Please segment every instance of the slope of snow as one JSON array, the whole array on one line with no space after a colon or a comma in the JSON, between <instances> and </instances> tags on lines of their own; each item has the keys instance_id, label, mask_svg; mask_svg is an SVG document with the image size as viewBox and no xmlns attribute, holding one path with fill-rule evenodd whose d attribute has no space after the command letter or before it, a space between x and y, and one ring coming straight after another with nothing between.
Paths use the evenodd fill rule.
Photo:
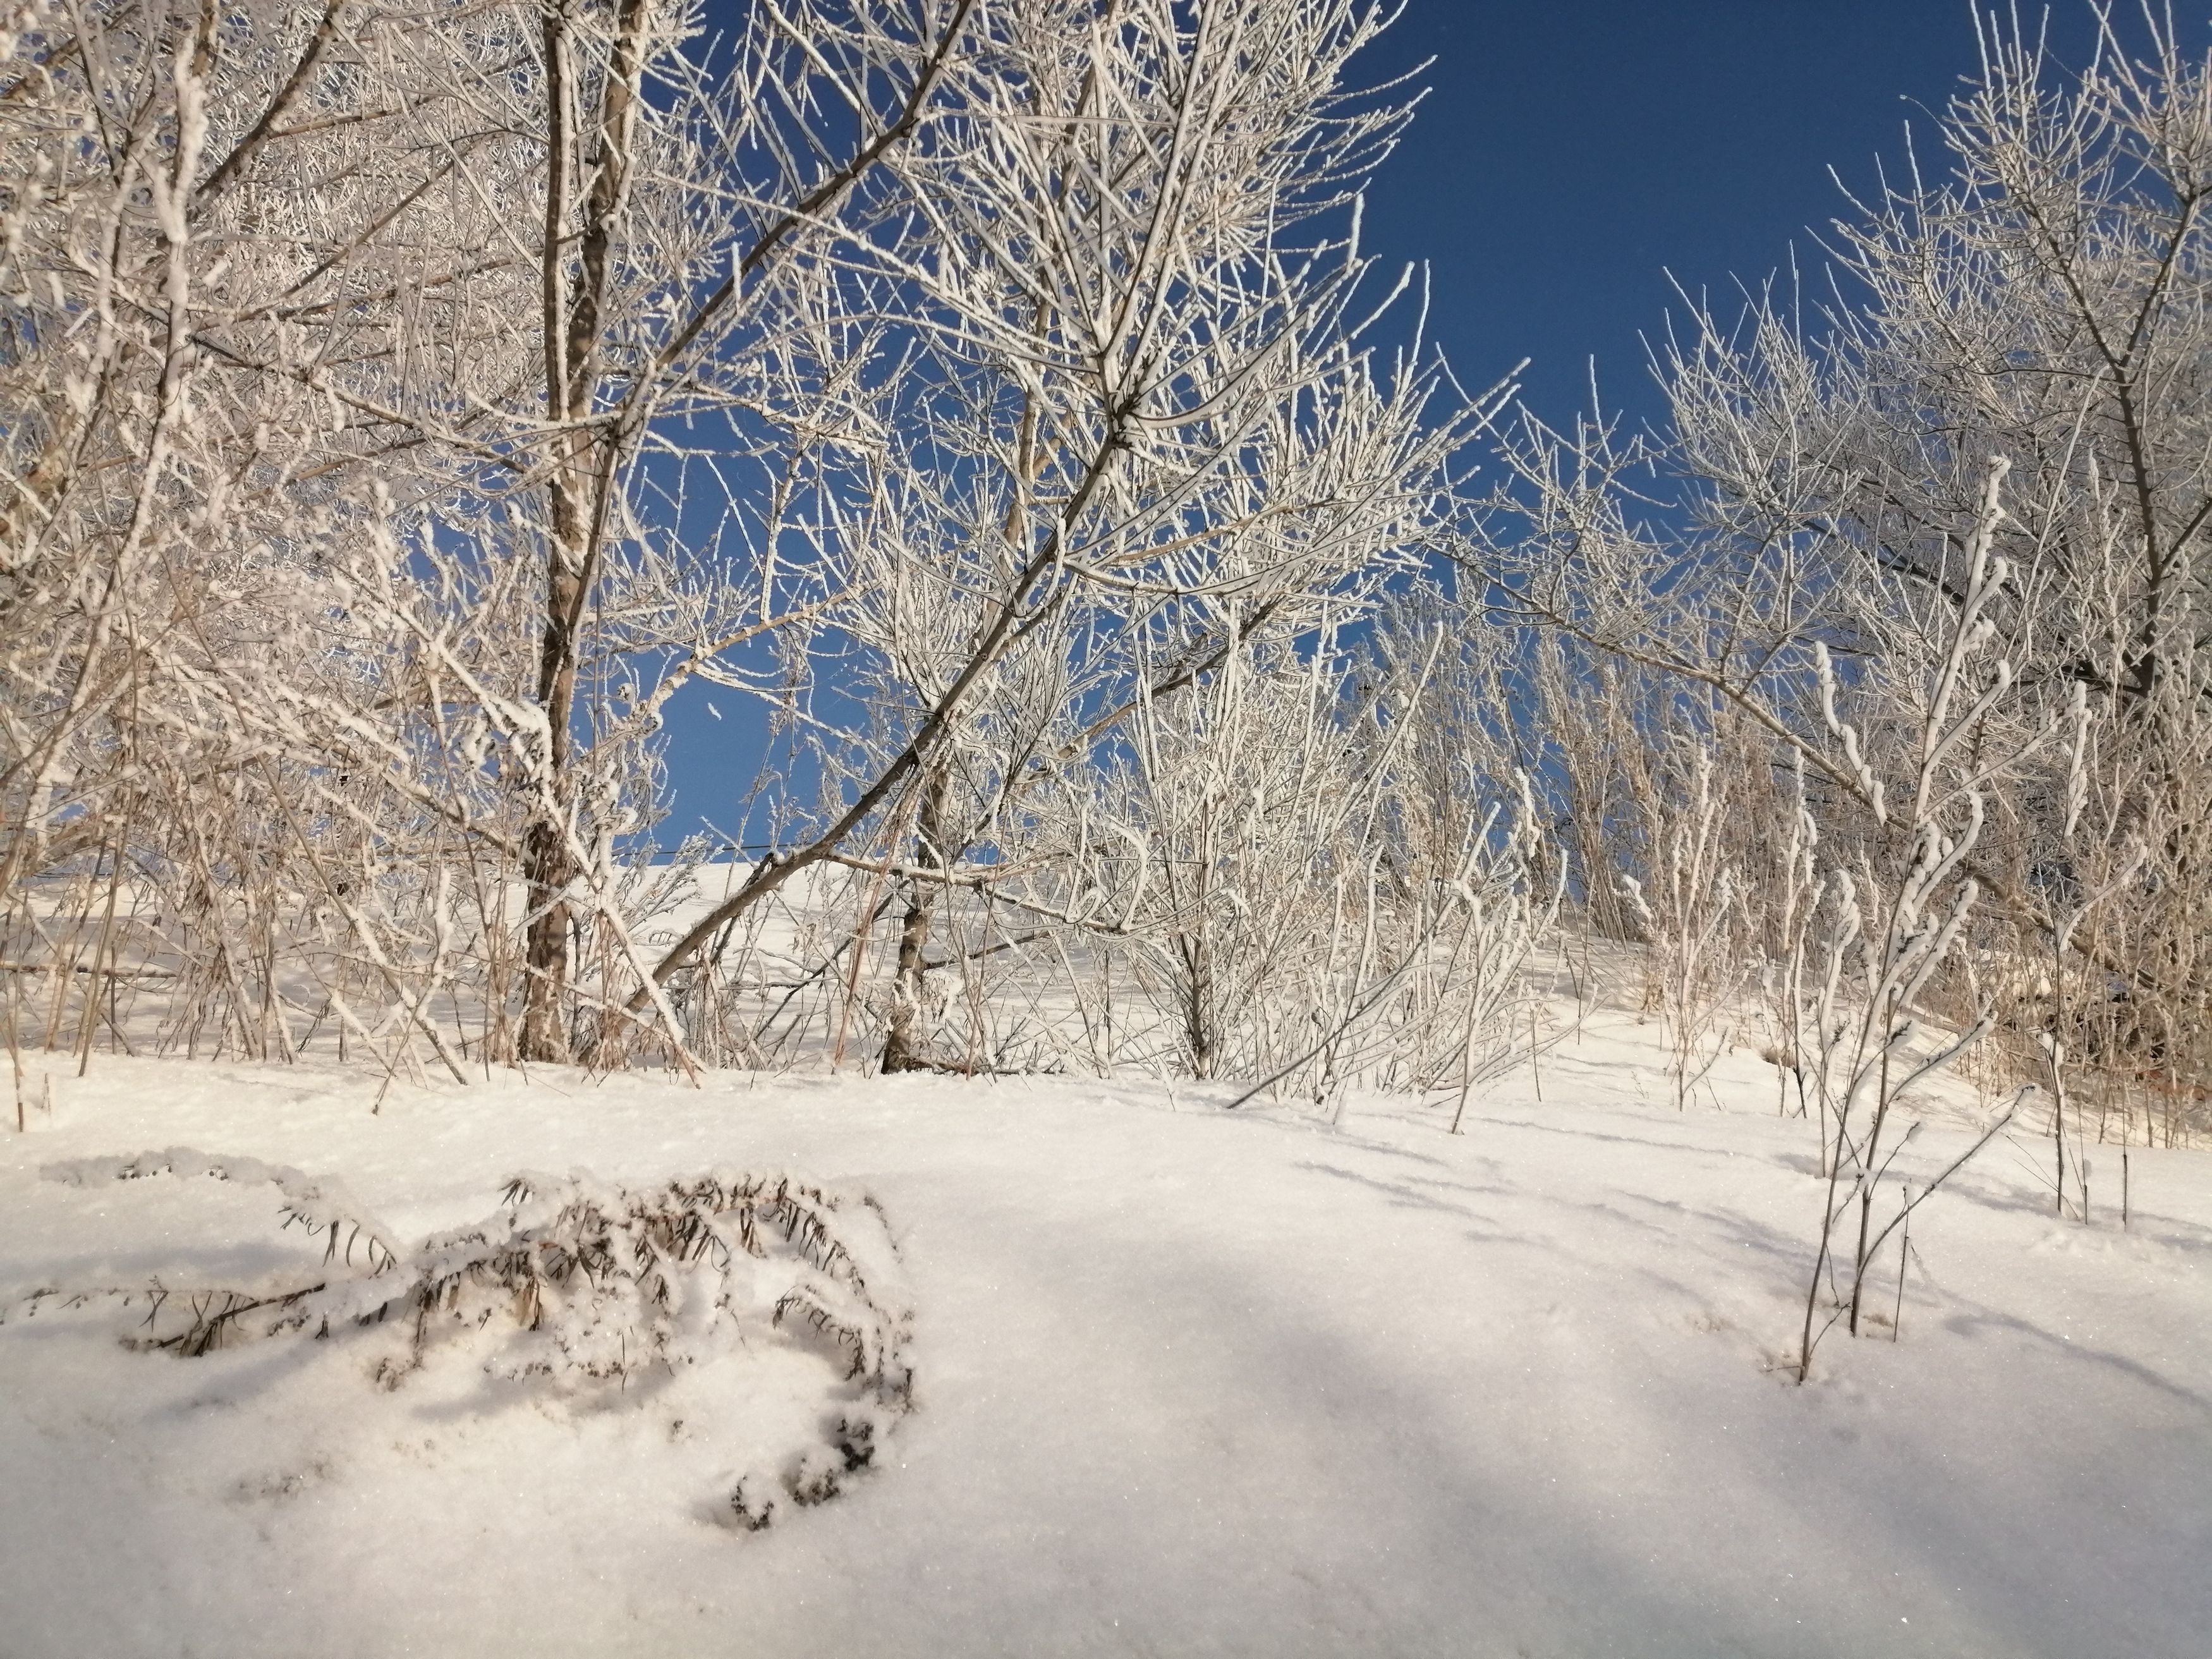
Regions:
<instances>
[{"instance_id":1,"label":"slope of snow","mask_svg":"<svg viewBox=\"0 0 2212 1659\"><path fill-rule=\"evenodd\" d=\"M612 1388L495 1379L459 1346L392 1390L370 1380L370 1345L275 1338L190 1359L124 1350L128 1316L99 1306L0 1324L0 1654L711 1654L2192 1655L2212 1620L2212 1164L2198 1153L2133 1150L2130 1231L2118 1229L2118 1149L2094 1148L2098 1214L2089 1228L2052 1218L2041 1141L2000 1142L1916 1216L1900 1341L1829 1334L1808 1388L1786 1376L1820 1200L1811 1129L1771 1117L1771 1072L1733 1054L1714 1078L1724 1110L1672 1110L1651 1030L1615 1018L1560 1048L1470 1110L1464 1136L1414 1103L1358 1101L1333 1125L1283 1109L1224 1114L1204 1091L1045 1079L585 1079L561 1073L384 1095L362 1073L97 1059L82 1081L57 1065L54 1111L0 1139L0 1304L45 1288L253 1280L319 1258L276 1223L271 1191L171 1181L73 1188L39 1180L49 1163L185 1144L337 1176L403 1238L483 1216L514 1170L577 1168L638 1183L716 1167L782 1168L866 1186L890 1218L915 1305L915 1410L844 1495L751 1534L731 1524L728 1485L806 1444L839 1386L819 1352L757 1340L721 1362ZM1926 1132L1905 1159L1924 1173L1967 1143L1960 1125Z\"/></svg>"}]
</instances>

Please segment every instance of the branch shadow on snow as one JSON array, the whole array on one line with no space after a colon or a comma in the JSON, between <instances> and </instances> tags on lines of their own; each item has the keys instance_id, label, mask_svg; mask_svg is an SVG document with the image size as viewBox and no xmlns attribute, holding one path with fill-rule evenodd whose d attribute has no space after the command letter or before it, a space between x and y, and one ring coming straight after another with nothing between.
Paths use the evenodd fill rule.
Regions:
<instances>
[{"instance_id":1,"label":"branch shadow on snow","mask_svg":"<svg viewBox=\"0 0 2212 1659\"><path fill-rule=\"evenodd\" d=\"M1298 1262L1278 1239L1250 1266L1167 1238L1127 1265L1181 1278L1191 1341L1217 1344L1225 1382L1195 1392L1234 1419L1216 1432L1255 1458L1266 1473L1218 1476L1261 1488L1232 1494L1242 1508L1294 1517L1265 1552L1289 1556L1272 1589L1348 1644L1378 1627L1476 1629L1505 1651L1519 1632L1565 1651L1830 1652L1896 1626L1858 1587L1888 1582L1899 1565L1922 1562L1916 1595L1944 1594L1944 1625L1974 1651L2056 1655L2082 1650L2080 1541L2038 1534L2020 1560L1989 1559L1985 1506L2015 1500L2025 1513L2057 1513L2079 1454L2039 1470L2000 1464L2006 1486L1930 1480L1948 1449L1946 1417L1889 1411L1879 1393L1787 1389L1734 1358L1714 1364L1597 1307L1557 1353L1532 1326L1469 1328L1453 1302L1479 1306L1485 1260L1501 1244L1558 1253L1562 1286L1626 1274L1632 1304L1703 1301L1700 1285L1733 1283L1754 1254L1777 1304L1796 1292L1802 1238L1733 1210L1653 1200L1611 1206L1611 1224L1638 1224L1640 1209L1673 1224L1638 1224L1639 1236L1678 1241L1663 1263L1515 1228L1499 1188L1420 1185L1347 1166L1303 1164L1386 1207L1481 1224L1424 1236L1419 1281L1379 1288L1363 1315L1298 1285ZM2016 1330L2050 1356L2110 1365L2129 1381L2201 1412L2205 1401L2147 1370L1996 1314L1984 1314L1978 1327ZM1297 1522L1300 1512L1363 1517L1358 1569L1319 1519ZM1592 1499L1621 1484L1644 1491L1642 1526L1622 1527L1616 1506ZM1769 1614L1765 1571L1804 1624ZM1586 1586L1587 1604L1564 1610L1552 1597L1561 1585ZM1245 1317L1202 1328L1204 1308L1248 1310ZM1355 1203L1331 1230L1363 1228ZM1587 1362L1613 1352L1612 1375ZM1253 1608L1256 1629L1280 1618Z\"/></svg>"},{"instance_id":2,"label":"branch shadow on snow","mask_svg":"<svg viewBox=\"0 0 2212 1659\"><path fill-rule=\"evenodd\" d=\"M1393 1177L1366 1175L1344 1166L1315 1160L1305 1160L1294 1167L1355 1184L1385 1196L1392 1204L1451 1213L1478 1224L1486 1231L1471 1236L1504 1240L1509 1238L1495 1220L1447 1194L1495 1197L1508 1196L1508 1189L1499 1186L1411 1176Z\"/></svg>"}]
</instances>

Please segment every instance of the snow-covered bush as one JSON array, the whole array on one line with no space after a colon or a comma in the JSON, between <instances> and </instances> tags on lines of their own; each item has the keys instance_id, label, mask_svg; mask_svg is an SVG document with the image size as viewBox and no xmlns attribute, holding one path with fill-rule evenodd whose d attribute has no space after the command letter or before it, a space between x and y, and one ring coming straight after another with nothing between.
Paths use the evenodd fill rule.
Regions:
<instances>
[{"instance_id":1,"label":"snow-covered bush","mask_svg":"<svg viewBox=\"0 0 2212 1659\"><path fill-rule=\"evenodd\" d=\"M818 1446L783 1473L788 1493L802 1503L831 1496L842 1473L866 1465L911 1400L910 1311L898 1259L880 1211L869 1196L782 1175L720 1172L640 1188L605 1182L587 1174L514 1176L490 1218L403 1246L337 1181L253 1160L177 1148L132 1157L82 1159L46 1167L46 1179L79 1187L165 1176L273 1185L282 1199L282 1224L324 1239L323 1272L256 1285L58 1288L40 1291L9 1312L17 1319L95 1303L123 1304L137 1316L128 1346L195 1357L234 1343L285 1336L369 1340L385 1346L374 1374L393 1388L444 1348L488 1348L483 1370L507 1380L544 1376L586 1387L714 1360L744 1338L772 1333L828 1346L848 1396ZM766 1524L773 1503L756 1475L730 1501L749 1526Z\"/></svg>"}]
</instances>

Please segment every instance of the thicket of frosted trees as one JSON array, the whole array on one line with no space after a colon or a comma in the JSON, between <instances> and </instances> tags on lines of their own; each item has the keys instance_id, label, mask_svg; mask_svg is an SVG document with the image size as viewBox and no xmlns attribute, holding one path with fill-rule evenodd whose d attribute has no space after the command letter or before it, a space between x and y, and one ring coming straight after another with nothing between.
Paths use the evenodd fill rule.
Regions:
<instances>
[{"instance_id":1,"label":"thicket of frosted trees","mask_svg":"<svg viewBox=\"0 0 2212 1659\"><path fill-rule=\"evenodd\" d=\"M1863 1271L1888 1111L1911 1070L1960 1053L2051 1136L2059 1204L2087 1205L2084 1140L2190 1137L2212 1087L2212 668L2203 557L2212 517L2212 78L2170 32L2067 70L2005 33L1892 190L1845 207L1822 276L1677 325L1662 359L1671 418L1634 433L1600 411L1562 425L1465 392L1422 337L1422 289L1362 252L1358 192L1408 115L1401 93L1363 91L1360 52L1385 20L1369 0L758 0L714 33L701 9L659 0L30 3L0 41L0 965L11 1052L107 1049L348 1060L462 1080L506 1063L1133 1071L1328 1102L1355 1084L1466 1100L1549 1039L1559 1001L1602 978L1664 1018L1684 1105L1725 1044L1764 1046L1784 1109L1820 1126L1835 1260ZM775 735L747 822L684 840L665 823L664 712L702 684Z\"/></svg>"}]
</instances>

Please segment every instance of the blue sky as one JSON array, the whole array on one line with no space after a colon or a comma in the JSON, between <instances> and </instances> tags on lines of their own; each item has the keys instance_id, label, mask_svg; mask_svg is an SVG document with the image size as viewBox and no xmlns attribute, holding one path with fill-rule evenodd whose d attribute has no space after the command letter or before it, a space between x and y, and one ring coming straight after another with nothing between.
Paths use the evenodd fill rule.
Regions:
<instances>
[{"instance_id":1,"label":"blue sky","mask_svg":"<svg viewBox=\"0 0 2212 1659\"><path fill-rule=\"evenodd\" d=\"M1564 419L1583 400L1593 355L1605 397L1642 412L1654 407L1642 337L1662 327L1674 296L1667 275L1720 297L1786 263L1793 240L1812 258L1806 228L1823 228L1843 208L1830 167L1856 188L1873 184L1879 158L1901 157L1907 120L1921 133L1977 59L1971 10L1957 0L1413 0L1374 59L1376 70L1395 73L1431 56L1431 92L1406 143L1369 192L1372 246L1395 259L1427 259L1432 272L1435 329L1464 381L1487 385L1524 355L1534 360L1525 384L1540 413Z\"/></svg>"},{"instance_id":2,"label":"blue sky","mask_svg":"<svg viewBox=\"0 0 2212 1659\"><path fill-rule=\"evenodd\" d=\"M1808 266L1820 257L1808 237L1844 210L1830 167L1856 189L1872 187L1880 161L1902 158L1908 121L1920 136L1978 59L1971 11L1965 0L1413 0L1366 64L1370 84L1436 59L1420 79L1431 89L1409 135L1369 191L1368 245L1394 264L1425 260L1431 270L1431 331L1470 390L1486 386L1527 356L1526 398L1547 418L1567 420L1584 400L1592 357L1607 404L1646 418L1657 412L1642 340L1664 327L1674 279L1719 298L1787 263L1793 241ZM672 772L680 799L663 836L681 836L707 814L730 828L759 752L757 718L721 700L729 720L713 721L693 696L673 711ZM2088 38L2082 4L2062 0L2053 36L2076 63Z\"/></svg>"}]
</instances>

